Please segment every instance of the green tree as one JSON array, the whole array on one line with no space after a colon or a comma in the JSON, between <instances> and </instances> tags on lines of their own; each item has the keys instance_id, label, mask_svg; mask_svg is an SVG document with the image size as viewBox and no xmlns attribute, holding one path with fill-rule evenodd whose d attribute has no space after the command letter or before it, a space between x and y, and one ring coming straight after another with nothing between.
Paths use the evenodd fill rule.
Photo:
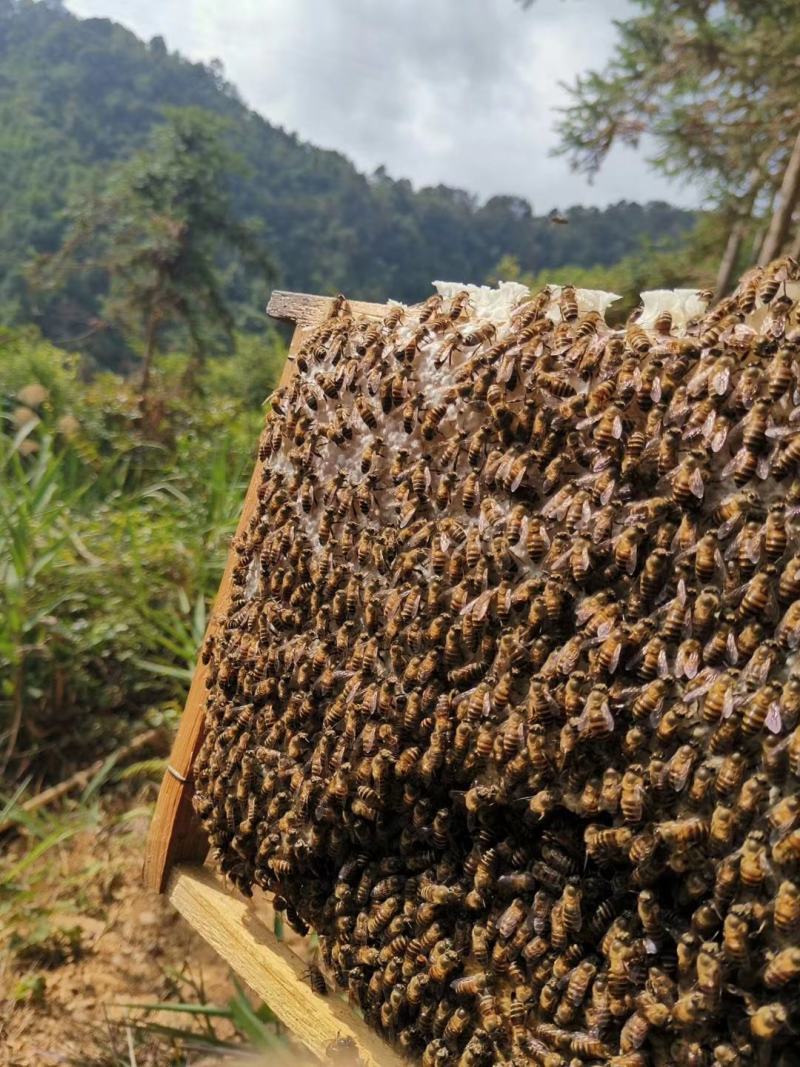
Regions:
<instances>
[{"instance_id":1,"label":"green tree","mask_svg":"<svg viewBox=\"0 0 800 1067\"><path fill-rule=\"evenodd\" d=\"M224 249L270 277L273 269L252 232L234 218L230 201L229 179L233 160L221 142L222 122L197 109L174 109L167 112L167 122L154 130L146 147L128 161L113 168L100 193L85 200L69 226L59 251L40 261L33 275L38 286L58 285L75 272L94 275L105 293L100 322L120 329L126 337L135 339L141 350L141 395L148 393L154 357L167 340L188 343L192 375L208 353L231 341L235 318L226 295L220 255ZM229 258L226 271L233 269Z\"/></svg>"},{"instance_id":2,"label":"green tree","mask_svg":"<svg viewBox=\"0 0 800 1067\"><path fill-rule=\"evenodd\" d=\"M786 242L800 191L800 26L796 0L635 0L640 13L617 23L618 41L607 67L578 78L559 123L562 149L576 168L591 174L599 169L614 144L638 145L645 134L655 149L652 161L663 173L698 182L720 215L729 241L719 283L727 285L743 241L750 240L752 258L772 258ZM772 222L765 234L758 221L772 213Z\"/></svg>"}]
</instances>

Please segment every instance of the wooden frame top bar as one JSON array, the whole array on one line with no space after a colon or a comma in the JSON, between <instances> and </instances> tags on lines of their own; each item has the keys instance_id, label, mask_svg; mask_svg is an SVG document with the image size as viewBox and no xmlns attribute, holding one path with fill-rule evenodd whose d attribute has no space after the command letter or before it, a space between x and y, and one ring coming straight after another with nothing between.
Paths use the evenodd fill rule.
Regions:
<instances>
[{"instance_id":1,"label":"wooden frame top bar","mask_svg":"<svg viewBox=\"0 0 800 1067\"><path fill-rule=\"evenodd\" d=\"M269 316L276 320L292 323L299 328L309 328L317 325L329 314L334 298L276 290L272 292L266 311ZM347 301L355 315L377 318L383 317L387 311L387 305L358 301Z\"/></svg>"},{"instance_id":2,"label":"wooden frame top bar","mask_svg":"<svg viewBox=\"0 0 800 1067\"><path fill-rule=\"evenodd\" d=\"M207 838L192 806L193 783L192 772L194 761L202 744L205 731L204 712L208 669L198 658L187 699L174 742L167 771L162 781L151 824L145 851L143 878L148 887L160 893L165 891L171 868L179 862L203 862L208 852ZM274 290L267 306L267 314L274 319L294 324L295 330L289 349L289 357L295 355L309 331L328 316L334 298ZM229 609L235 553L230 551L208 624L206 637ZM256 461L237 528L237 536L244 531L257 505L257 492L261 477L261 465ZM367 317L380 318L386 314L387 305L350 301L353 313ZM295 366L293 358L288 357L278 387L284 386L291 380Z\"/></svg>"}]
</instances>

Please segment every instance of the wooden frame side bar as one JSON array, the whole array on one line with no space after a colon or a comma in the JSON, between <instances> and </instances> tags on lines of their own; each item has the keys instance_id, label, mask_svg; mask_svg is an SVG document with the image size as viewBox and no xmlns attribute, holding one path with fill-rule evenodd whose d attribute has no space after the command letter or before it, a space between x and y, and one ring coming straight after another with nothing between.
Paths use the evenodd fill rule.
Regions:
<instances>
[{"instance_id":1,"label":"wooden frame side bar","mask_svg":"<svg viewBox=\"0 0 800 1067\"><path fill-rule=\"evenodd\" d=\"M189 861L203 862L208 850L207 838L192 806L192 768L205 733L204 712L208 669L198 657L190 689L172 749L168 769L162 781L149 831L144 858L143 878L146 886L163 893L173 864ZM309 329L321 322L330 312L333 298L274 291L266 310L273 318L296 324L279 387L286 385L293 376L295 365L293 357L301 346ZM209 620L205 637L218 625L218 620L225 615L231 600L232 575L237 556L231 549ZM244 532L257 505L257 495L261 477L261 464L256 462L245 498L236 536ZM382 317L386 312L386 305L352 302L354 313L370 317Z\"/></svg>"}]
</instances>

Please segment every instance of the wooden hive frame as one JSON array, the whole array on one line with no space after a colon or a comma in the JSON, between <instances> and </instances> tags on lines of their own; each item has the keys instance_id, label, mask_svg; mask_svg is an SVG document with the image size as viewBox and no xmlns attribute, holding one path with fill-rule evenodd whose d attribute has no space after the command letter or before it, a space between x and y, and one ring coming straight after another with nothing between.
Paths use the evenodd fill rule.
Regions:
<instances>
[{"instance_id":1,"label":"wooden hive frame","mask_svg":"<svg viewBox=\"0 0 800 1067\"><path fill-rule=\"evenodd\" d=\"M337 1039L353 1039L362 1063L371 1067L399 1067L403 1062L338 995L320 996L312 991L306 977L307 964L260 919L255 906L225 885L219 876L204 865L209 850L206 835L192 806L194 761L203 742L207 668L199 658L156 804L146 844L143 875L146 886L166 896L181 915L274 1012L285 1025L312 1053L324 1059L328 1046ZM267 307L268 316L295 327L279 387L290 382L295 366L293 358L311 330L329 315L332 299L313 295L274 291ZM213 631L230 605L235 552L230 550L206 632ZM236 534L244 531L256 507L262 465L257 461L247 490ZM352 310L361 317L382 318L387 312L386 305L352 301Z\"/></svg>"}]
</instances>

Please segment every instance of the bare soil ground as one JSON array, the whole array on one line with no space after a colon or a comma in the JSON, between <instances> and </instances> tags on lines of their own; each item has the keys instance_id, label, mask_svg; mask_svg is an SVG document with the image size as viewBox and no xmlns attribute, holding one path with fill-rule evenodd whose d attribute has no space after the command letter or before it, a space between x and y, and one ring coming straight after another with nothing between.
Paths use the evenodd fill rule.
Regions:
<instances>
[{"instance_id":1,"label":"bare soil ground","mask_svg":"<svg viewBox=\"0 0 800 1067\"><path fill-rule=\"evenodd\" d=\"M144 815L126 823L103 824L80 832L47 853L47 875L26 907L25 899L15 913L14 927L0 932L0 1064L4 1067L45 1067L52 1064L73 1067L157 1067L218 1061L206 1052L186 1049L181 1042L139 1031L136 1019L208 1033L205 1018L165 1012L143 1016L122 1005L165 1001L226 1004L233 992L228 968L162 899L142 888L140 876L146 819ZM20 858L28 846L23 838L6 844L6 859ZM214 1033L225 1041L234 1035L230 1022L214 1020Z\"/></svg>"}]
</instances>

